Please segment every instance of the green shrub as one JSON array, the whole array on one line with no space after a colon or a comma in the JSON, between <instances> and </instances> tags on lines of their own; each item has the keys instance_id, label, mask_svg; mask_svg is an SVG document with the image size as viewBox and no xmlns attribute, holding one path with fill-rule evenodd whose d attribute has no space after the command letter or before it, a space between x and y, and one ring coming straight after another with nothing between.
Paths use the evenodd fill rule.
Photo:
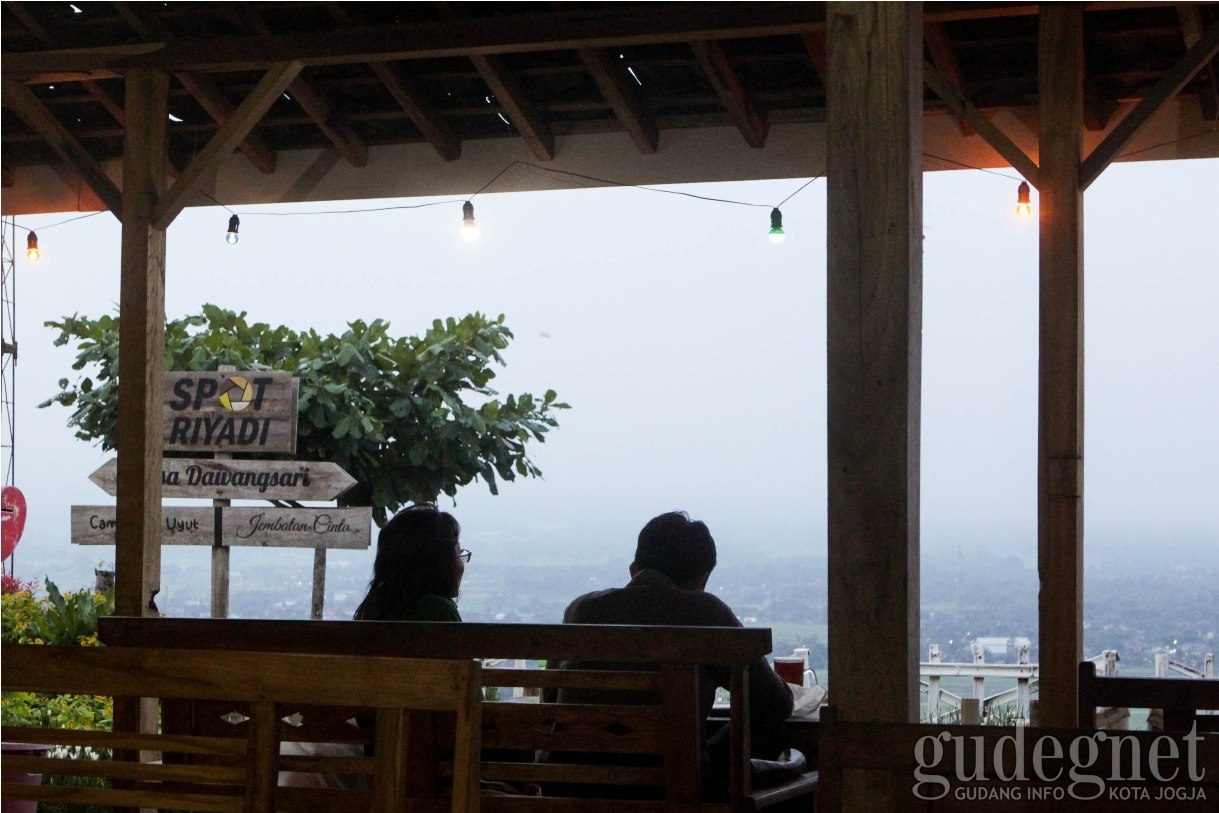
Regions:
<instances>
[{"instance_id":1,"label":"green shrub","mask_svg":"<svg viewBox=\"0 0 1219 813\"><path fill-rule=\"evenodd\" d=\"M97 635L98 617L114 613L114 592L97 593L87 588L63 594L53 582L46 579L46 597L38 598L29 590L7 592L0 596L0 637L6 643L93 646L99 645ZM111 729L113 716L112 698L99 696L39 694L23 692L5 692L0 700L0 715L3 725L28 726L74 729Z\"/></svg>"}]
</instances>

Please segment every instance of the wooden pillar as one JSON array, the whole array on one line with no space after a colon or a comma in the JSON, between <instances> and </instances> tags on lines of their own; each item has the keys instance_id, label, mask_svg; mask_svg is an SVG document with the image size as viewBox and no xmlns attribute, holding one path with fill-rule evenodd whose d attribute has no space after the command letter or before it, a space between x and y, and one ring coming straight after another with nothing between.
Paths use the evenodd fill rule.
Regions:
<instances>
[{"instance_id":1,"label":"wooden pillar","mask_svg":"<svg viewBox=\"0 0 1219 813\"><path fill-rule=\"evenodd\" d=\"M1038 557L1039 578L1039 725L1071 727L1077 723L1078 664L1082 659L1083 557L1083 200L1079 179L1082 138L1083 85L1082 6L1077 3L1050 3L1040 6L1039 87L1040 98L1039 267Z\"/></svg>"},{"instance_id":2,"label":"wooden pillar","mask_svg":"<svg viewBox=\"0 0 1219 813\"><path fill-rule=\"evenodd\" d=\"M827 121L828 243L828 512L829 670L833 678L833 701L847 720L917 721L919 709L919 473L922 285L922 3L832 2L827 5L828 45Z\"/></svg>"},{"instance_id":3,"label":"wooden pillar","mask_svg":"<svg viewBox=\"0 0 1219 813\"><path fill-rule=\"evenodd\" d=\"M155 615L154 598L160 587L161 470L162 466L161 416L163 395L165 231L151 226L152 211L165 187L167 171L166 133L168 81L167 74L145 68L127 72L125 86L126 141L124 151L120 307L118 439L117 446L116 613L128 616Z\"/></svg>"}]
</instances>

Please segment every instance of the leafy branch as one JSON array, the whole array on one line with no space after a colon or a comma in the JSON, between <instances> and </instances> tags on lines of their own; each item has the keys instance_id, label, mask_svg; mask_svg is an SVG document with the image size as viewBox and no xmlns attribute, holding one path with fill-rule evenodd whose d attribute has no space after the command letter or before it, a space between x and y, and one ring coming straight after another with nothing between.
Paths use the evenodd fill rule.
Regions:
<instances>
[{"instance_id":1,"label":"leafy branch","mask_svg":"<svg viewBox=\"0 0 1219 813\"><path fill-rule=\"evenodd\" d=\"M213 371L226 364L241 370L274 370L290 372L299 379L297 459L336 462L358 481L343 497L344 505L370 505L379 524L406 502L434 500L441 493L454 497L458 488L480 478L495 495L499 480L542 476L526 451L530 441L544 442L547 433L558 425L556 411L569 408L549 389L540 397L527 393L501 397L490 385L512 336L501 315L493 320L479 313L434 322L422 336L392 337L384 320L350 322L344 334L326 336L246 321L246 312L239 313L204 304L201 314L167 322L165 336L166 371ZM59 331L55 345L76 344L78 380L60 379L60 392L39 406L57 404L74 409L68 421L77 437L113 450L117 443L118 389L118 317L93 319L75 315L45 324Z\"/></svg>"}]
</instances>

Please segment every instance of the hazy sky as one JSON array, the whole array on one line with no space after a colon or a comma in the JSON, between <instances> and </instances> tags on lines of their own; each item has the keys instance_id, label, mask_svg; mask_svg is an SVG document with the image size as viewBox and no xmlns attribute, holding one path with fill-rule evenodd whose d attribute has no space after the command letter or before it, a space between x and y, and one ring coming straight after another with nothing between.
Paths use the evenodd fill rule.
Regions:
<instances>
[{"instance_id":1,"label":"hazy sky","mask_svg":"<svg viewBox=\"0 0 1219 813\"><path fill-rule=\"evenodd\" d=\"M219 208L187 209L168 230L167 311L171 318L199 312L203 302L249 313L250 320L339 333L350 320L384 318L399 335L421 333L433 318L499 312L516 335L495 386L502 393L554 389L572 406L546 444L532 448L546 479L505 484L494 498L480 482L460 491L454 511L479 558L628 559L639 527L655 513L680 507L709 522L724 556L825 550L825 180L818 180L783 205L786 243L768 244L769 209L802 185L804 179L669 188L758 205L749 207L634 189L564 190L543 193L483 194L474 200L483 238L476 245L460 242L461 202L397 211L301 216L259 215L423 203L432 200L346 202L323 205L241 207L241 243L229 247L223 239L228 213ZM1214 190L1219 189L1219 160L1126 164L1110 167L1086 194L1086 533L1089 555L1102 557L1112 544L1218 543L1219 383L1219 245ZM925 175L922 535L927 550L1001 546L1030 561L1035 555L1037 225L1014 217L1017 178L956 170ZM119 223L106 213L47 229L71 215L20 217L17 223L38 230L44 259L32 267L19 251L17 273L16 483L27 495L30 516L16 556L16 574L82 587L94 563L113 560L113 548L79 548L69 543L69 506L114 503L87 476L112 455L73 438L65 408L35 409L71 371L75 348L52 348L47 319L113 313L119 294ZM311 558L299 551L289 560L306 575ZM165 560L203 553L168 551ZM371 552L342 554L371 563Z\"/></svg>"}]
</instances>

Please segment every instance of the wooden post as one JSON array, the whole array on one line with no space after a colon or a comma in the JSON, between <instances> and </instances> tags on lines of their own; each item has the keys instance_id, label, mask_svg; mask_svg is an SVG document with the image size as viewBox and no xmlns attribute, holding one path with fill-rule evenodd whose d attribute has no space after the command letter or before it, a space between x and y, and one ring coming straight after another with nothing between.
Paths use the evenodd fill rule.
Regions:
<instances>
[{"instance_id":1,"label":"wooden post","mask_svg":"<svg viewBox=\"0 0 1219 813\"><path fill-rule=\"evenodd\" d=\"M311 620L322 620L324 612L324 601L327 553L326 548L320 546L314 549L314 560L312 580L311 615Z\"/></svg>"},{"instance_id":2,"label":"wooden post","mask_svg":"<svg viewBox=\"0 0 1219 813\"><path fill-rule=\"evenodd\" d=\"M151 225L152 212L165 186L168 165L166 136L168 75L148 68L129 71L125 83L126 137L124 147L121 254L119 359L124 373L119 377L116 502L115 606L118 616L157 616L155 597L160 588L161 484L162 453L161 416L164 381L164 315L165 231ZM154 730L158 719L156 698L115 698L113 723L116 731Z\"/></svg>"},{"instance_id":3,"label":"wooden post","mask_svg":"<svg viewBox=\"0 0 1219 813\"><path fill-rule=\"evenodd\" d=\"M229 615L230 575L231 552L229 546L220 544L218 540L211 547L211 589L210 614L212 618L227 619ZM231 499L212 499L213 508L222 508L231 506ZM231 460L233 456L225 451L212 454L214 459ZM233 365L219 365L218 372L235 372L237 368Z\"/></svg>"},{"instance_id":4,"label":"wooden post","mask_svg":"<svg viewBox=\"0 0 1219 813\"><path fill-rule=\"evenodd\" d=\"M980 725L982 714L982 700L975 698L962 698L960 702L960 715L959 723L965 725Z\"/></svg>"},{"instance_id":5,"label":"wooden post","mask_svg":"<svg viewBox=\"0 0 1219 813\"><path fill-rule=\"evenodd\" d=\"M828 510L829 670L833 677L834 703L848 720L917 721L919 710L919 476L922 256L922 15L919 3L835 2L827 5L829 72L827 92L828 226Z\"/></svg>"},{"instance_id":6,"label":"wooden post","mask_svg":"<svg viewBox=\"0 0 1219 813\"><path fill-rule=\"evenodd\" d=\"M829 664L834 702L846 720L918 722L919 716L919 471L922 289L923 32L921 3L833 2L827 4L828 52L827 108L828 250L827 292ZM842 775L844 810L902 809L910 803L909 778L883 772L850 770Z\"/></svg>"},{"instance_id":7,"label":"wooden post","mask_svg":"<svg viewBox=\"0 0 1219 813\"><path fill-rule=\"evenodd\" d=\"M128 71L125 86L126 141L124 149L119 356L123 372L119 379L116 556L115 561L116 613L123 616L157 615L154 598L160 587L161 466L161 416L164 381L164 313L165 231L151 226L152 211L165 187L167 172L166 134L168 79L166 73L145 69Z\"/></svg>"},{"instance_id":8,"label":"wooden post","mask_svg":"<svg viewBox=\"0 0 1219 813\"><path fill-rule=\"evenodd\" d=\"M212 618L229 618L230 572L231 551L227 545L213 543L211 550L211 593L210 612ZM213 508L231 507L232 501L228 499L213 499ZM218 459L232 458L230 454L218 453L213 456Z\"/></svg>"},{"instance_id":9,"label":"wooden post","mask_svg":"<svg viewBox=\"0 0 1219 813\"><path fill-rule=\"evenodd\" d=\"M1039 90L1040 94L1040 254L1038 507L1040 726L1071 727L1077 724L1078 664L1082 659L1083 561L1083 201L1079 178L1082 138L1083 92L1082 5L1075 3L1048 3L1040 6Z\"/></svg>"}]
</instances>

